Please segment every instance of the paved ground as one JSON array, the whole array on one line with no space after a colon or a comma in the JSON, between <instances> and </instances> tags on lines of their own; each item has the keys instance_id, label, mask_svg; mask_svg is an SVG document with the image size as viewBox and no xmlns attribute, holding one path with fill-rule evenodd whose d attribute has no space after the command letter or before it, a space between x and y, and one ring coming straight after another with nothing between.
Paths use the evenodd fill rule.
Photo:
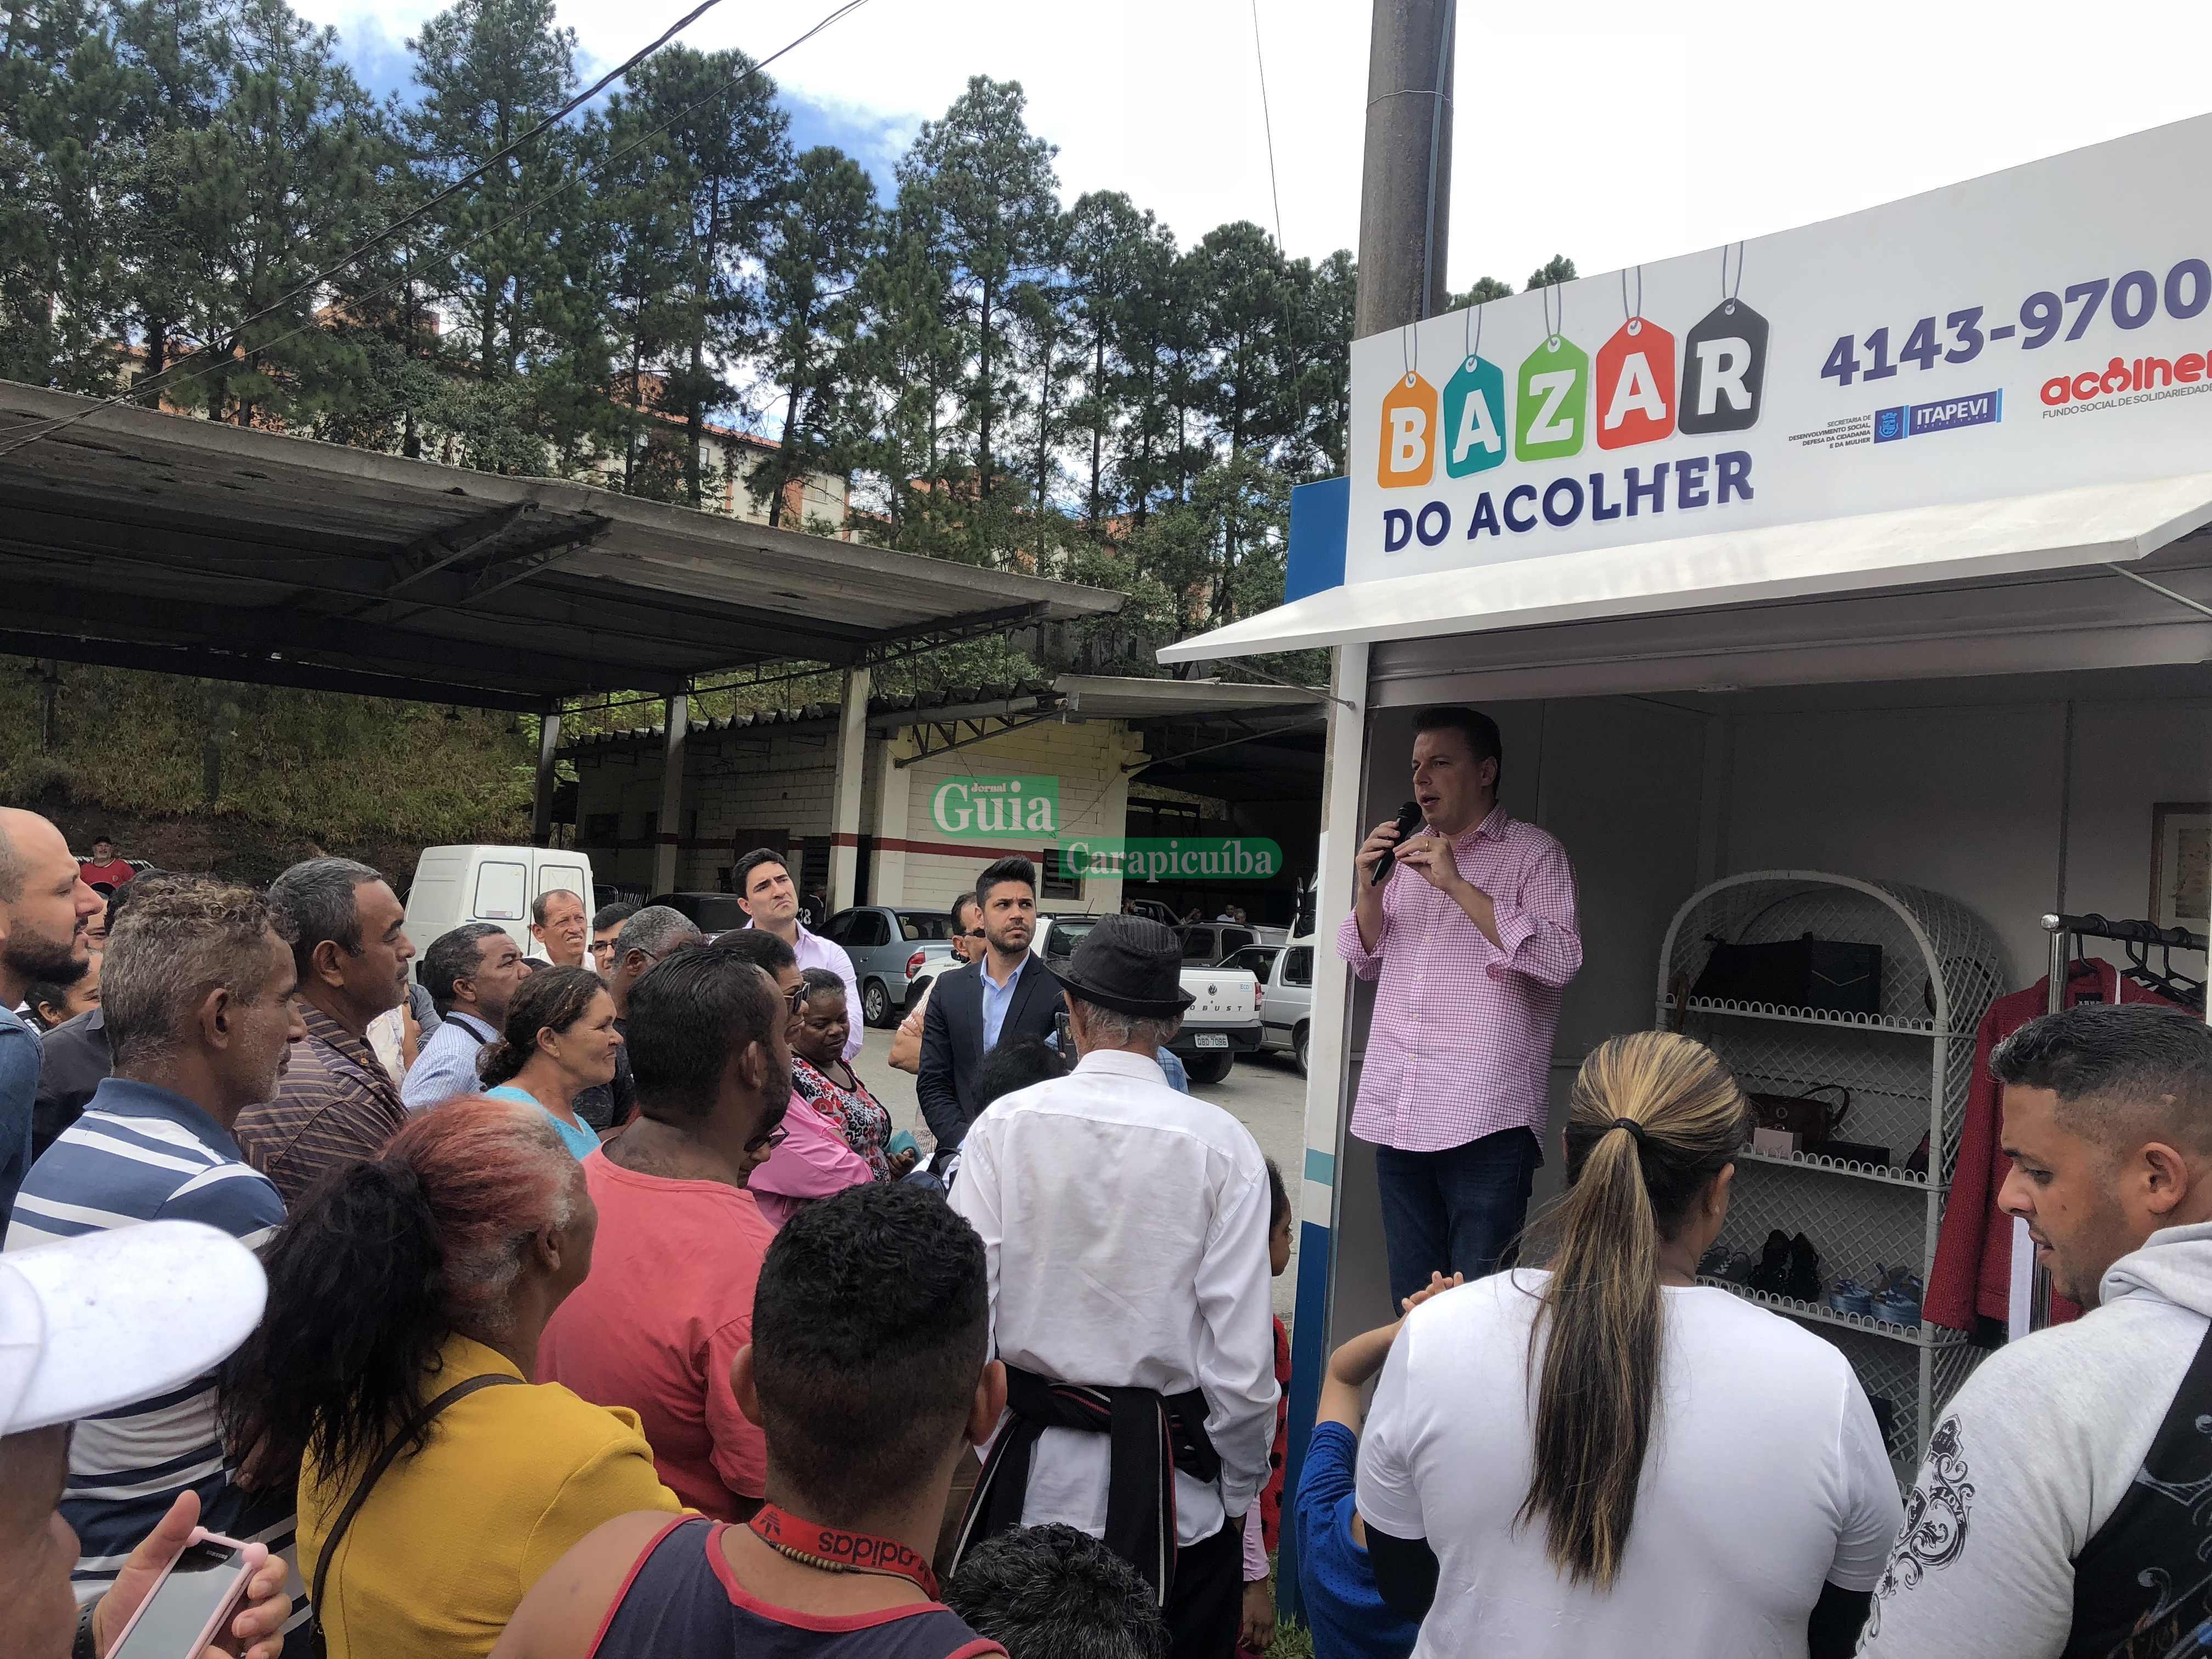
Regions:
<instances>
[{"instance_id":1,"label":"paved ground","mask_svg":"<svg viewBox=\"0 0 2212 1659\"><path fill-rule=\"evenodd\" d=\"M1294 1206L1300 1200L1305 1084L1286 1056L1269 1053L1237 1060L1229 1079L1218 1085L1196 1088L1194 1091L1232 1114L1251 1131L1261 1147L1284 1171ZM896 1127L916 1128L918 1115L913 1077L887 1065L890 1032L870 1030L855 1066L868 1086L890 1111ZM1292 1263L1274 1285L1276 1310L1288 1325L1294 1299L1297 1269L1295 1245Z\"/></svg>"}]
</instances>

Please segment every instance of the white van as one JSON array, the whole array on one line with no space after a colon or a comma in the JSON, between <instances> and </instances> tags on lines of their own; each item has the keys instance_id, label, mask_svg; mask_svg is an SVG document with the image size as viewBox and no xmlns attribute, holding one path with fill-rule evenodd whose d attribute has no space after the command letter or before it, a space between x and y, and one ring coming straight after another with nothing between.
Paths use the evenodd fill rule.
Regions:
<instances>
[{"instance_id":1,"label":"white van","mask_svg":"<svg viewBox=\"0 0 2212 1659\"><path fill-rule=\"evenodd\" d=\"M405 904L405 931L419 955L446 932L469 921L493 922L504 927L526 954L534 947L529 930L532 901L541 893L561 890L574 892L584 900L587 920L598 908L591 866L586 856L576 850L501 845L450 845L426 848L421 854Z\"/></svg>"}]
</instances>

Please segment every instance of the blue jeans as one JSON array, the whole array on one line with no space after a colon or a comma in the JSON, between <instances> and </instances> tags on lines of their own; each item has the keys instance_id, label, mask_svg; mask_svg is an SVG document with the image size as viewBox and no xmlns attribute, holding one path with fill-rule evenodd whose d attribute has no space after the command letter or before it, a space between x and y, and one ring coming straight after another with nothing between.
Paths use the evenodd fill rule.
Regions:
<instances>
[{"instance_id":1,"label":"blue jeans","mask_svg":"<svg viewBox=\"0 0 2212 1659\"><path fill-rule=\"evenodd\" d=\"M1413 1152L1377 1145L1376 1157L1394 1311L1407 1296L1428 1285L1431 1272L1461 1273L1470 1281L1495 1272L1523 1227L1540 1148L1534 1134L1517 1126L1453 1148L1433 1152Z\"/></svg>"}]
</instances>

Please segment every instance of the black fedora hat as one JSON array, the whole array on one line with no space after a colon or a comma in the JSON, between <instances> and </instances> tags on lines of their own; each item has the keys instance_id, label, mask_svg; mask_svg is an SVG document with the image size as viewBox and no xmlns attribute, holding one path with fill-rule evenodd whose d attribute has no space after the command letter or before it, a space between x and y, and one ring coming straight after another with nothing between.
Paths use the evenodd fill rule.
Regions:
<instances>
[{"instance_id":1,"label":"black fedora hat","mask_svg":"<svg viewBox=\"0 0 2212 1659\"><path fill-rule=\"evenodd\" d=\"M1196 999L1181 987L1181 940L1172 930L1149 917L1115 915L1100 919L1077 944L1067 965L1057 974L1063 986L1079 1000L1142 1018L1177 1017Z\"/></svg>"}]
</instances>

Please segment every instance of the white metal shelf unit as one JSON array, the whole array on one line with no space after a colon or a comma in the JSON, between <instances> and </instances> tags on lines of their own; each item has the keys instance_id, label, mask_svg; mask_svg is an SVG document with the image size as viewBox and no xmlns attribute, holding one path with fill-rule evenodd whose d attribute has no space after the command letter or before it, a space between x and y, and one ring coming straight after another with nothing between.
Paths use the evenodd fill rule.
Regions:
<instances>
[{"instance_id":1,"label":"white metal shelf unit","mask_svg":"<svg viewBox=\"0 0 2212 1659\"><path fill-rule=\"evenodd\" d=\"M1946 1189L1954 1164L1979 1020L2002 984L2003 963L1994 939L1965 906L1927 890L1823 872L1771 870L1731 877L1699 890L1677 911L1660 958L1656 1022L1707 1042L1748 1091L1794 1097L1829 1084L1850 1091L1850 1106L1834 1138L1886 1148L1887 1163L1838 1159L1815 1151L1790 1156L1750 1153L1740 1163L1721 1247L1758 1261L1770 1231L1805 1235L1820 1254L1822 1297L1843 1277L1866 1282L1878 1267L1905 1266L1925 1280L1932 1263ZM1887 1323L1729 1285L1741 1295L1808 1324L1849 1357L1870 1397L1889 1401L1892 1463L1908 1479L1923 1452L1937 1410L1979 1357L1949 1331ZM1872 1015L1688 997L1718 939L1735 944L1776 943L1809 934L1820 939L1879 944L1882 955L1880 1010ZM1929 1150L1925 1176L1904 1167L1924 1136Z\"/></svg>"}]
</instances>

